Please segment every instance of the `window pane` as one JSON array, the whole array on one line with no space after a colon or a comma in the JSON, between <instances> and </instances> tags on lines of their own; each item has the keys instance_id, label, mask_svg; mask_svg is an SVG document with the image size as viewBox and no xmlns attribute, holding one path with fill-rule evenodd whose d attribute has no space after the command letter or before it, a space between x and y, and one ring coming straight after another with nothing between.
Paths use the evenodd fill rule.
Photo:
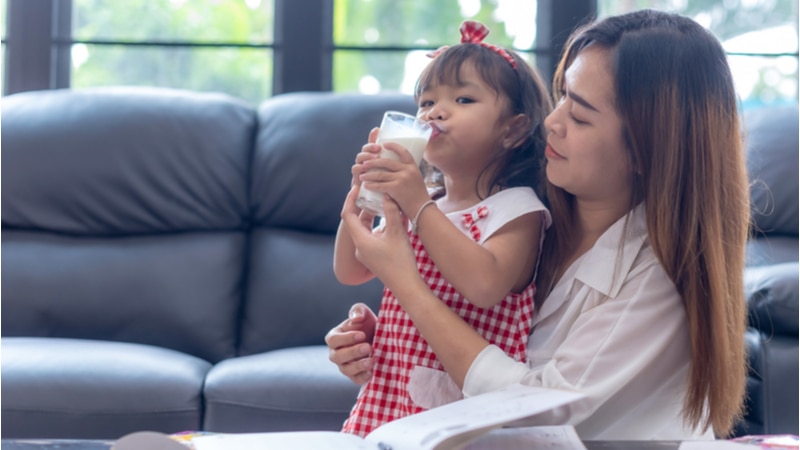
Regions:
<instances>
[{"instance_id":1,"label":"window pane","mask_svg":"<svg viewBox=\"0 0 800 450\"><path fill-rule=\"evenodd\" d=\"M473 19L484 23L491 31L487 42L508 47L527 50L533 47L536 30L536 16L537 2L533 0L498 0L491 2L476 0L334 0L334 46L373 46L434 47L457 43L460 36L458 29L464 19Z\"/></svg>"},{"instance_id":2,"label":"window pane","mask_svg":"<svg viewBox=\"0 0 800 450\"><path fill-rule=\"evenodd\" d=\"M72 48L72 87L78 88L94 86L127 85L170 87L193 90L223 92L256 103L270 96L272 83L272 51L266 49L151 47L141 47L75 44Z\"/></svg>"},{"instance_id":3,"label":"window pane","mask_svg":"<svg viewBox=\"0 0 800 450\"><path fill-rule=\"evenodd\" d=\"M389 91L413 94L417 78L431 60L427 55L428 50L416 50L407 52L393 51L359 51L340 50L333 53L333 90L337 92L359 92L367 94L372 94ZM529 64L535 67L535 61L531 53L518 52Z\"/></svg>"},{"instance_id":4,"label":"window pane","mask_svg":"<svg viewBox=\"0 0 800 450\"><path fill-rule=\"evenodd\" d=\"M393 51L374 49L369 47L399 47L427 49L459 43L460 38L459 27L464 19L479 20L491 30L486 42L516 49L533 64L533 57L524 51L534 48L537 2L530 0L498 0L491 2L476 0L403 0L334 0L334 47L363 47L363 49L345 49L333 51L333 90L369 93L384 91L397 91L412 94L417 77L430 60L425 54L429 50Z\"/></svg>"},{"instance_id":5,"label":"window pane","mask_svg":"<svg viewBox=\"0 0 800 450\"><path fill-rule=\"evenodd\" d=\"M2 95L6 95L5 60L5 54L6 46L5 42L7 30L6 26L7 0L0 0L0 28L0 35L2 38L3 42L0 48L0 78L0 86L2 86Z\"/></svg>"},{"instance_id":6,"label":"window pane","mask_svg":"<svg viewBox=\"0 0 800 450\"><path fill-rule=\"evenodd\" d=\"M352 92L356 91L370 94L385 91L398 91L408 93L412 93L418 76L429 61L425 51L398 52L382 51L335 51L333 57L333 90L339 92Z\"/></svg>"},{"instance_id":7,"label":"window pane","mask_svg":"<svg viewBox=\"0 0 800 450\"><path fill-rule=\"evenodd\" d=\"M598 13L600 17L628 12L644 8L674 11L691 17L718 37L729 54L729 61L738 93L745 109L773 103L796 102L798 98L798 0L741 0L737 1L713 0L598 0ZM762 54L790 55L767 57Z\"/></svg>"},{"instance_id":8,"label":"window pane","mask_svg":"<svg viewBox=\"0 0 800 450\"><path fill-rule=\"evenodd\" d=\"M2 39L5 40L7 31L6 28L7 3L6 0L0 0L0 36L2 36Z\"/></svg>"},{"instance_id":9,"label":"window pane","mask_svg":"<svg viewBox=\"0 0 800 450\"><path fill-rule=\"evenodd\" d=\"M734 78L734 82L743 107L745 109L779 103L792 103L797 101L798 95L798 58L789 56L773 57L762 57L731 55L728 59Z\"/></svg>"},{"instance_id":10,"label":"window pane","mask_svg":"<svg viewBox=\"0 0 800 450\"><path fill-rule=\"evenodd\" d=\"M273 0L73 0L73 39L81 40L168 41L260 43L271 43L273 39Z\"/></svg>"}]
</instances>

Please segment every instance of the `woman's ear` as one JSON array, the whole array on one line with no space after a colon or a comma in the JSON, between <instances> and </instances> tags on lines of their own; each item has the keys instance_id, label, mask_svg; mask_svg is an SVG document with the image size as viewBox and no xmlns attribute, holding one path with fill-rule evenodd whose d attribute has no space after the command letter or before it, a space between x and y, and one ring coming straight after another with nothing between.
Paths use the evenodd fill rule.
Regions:
<instances>
[{"instance_id":1,"label":"woman's ear","mask_svg":"<svg viewBox=\"0 0 800 450\"><path fill-rule=\"evenodd\" d=\"M530 120L525 114L519 114L509 119L508 119L506 132L502 142L504 148L508 149L516 147L522 143L527 135L530 134L530 129L531 125Z\"/></svg>"}]
</instances>

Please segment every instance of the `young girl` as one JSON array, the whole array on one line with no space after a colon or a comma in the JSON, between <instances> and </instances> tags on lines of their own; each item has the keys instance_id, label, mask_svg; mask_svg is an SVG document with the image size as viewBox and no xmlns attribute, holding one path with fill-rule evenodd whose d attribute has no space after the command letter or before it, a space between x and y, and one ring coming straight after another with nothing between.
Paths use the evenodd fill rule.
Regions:
<instances>
[{"instance_id":1,"label":"young girl","mask_svg":"<svg viewBox=\"0 0 800 450\"><path fill-rule=\"evenodd\" d=\"M433 125L434 131L425 151L425 161L436 168L443 184L435 200L430 195L417 165L404 147L388 144L386 148L399 154L399 161L376 158L381 146L375 145L376 129L353 165L353 187L348 196L357 195L359 184L385 194L386 201L394 201L409 220L408 235L415 252L418 269L432 291L457 315L515 360L524 361L533 312L534 281L541 241L551 218L538 196L545 138L541 123L551 108L545 87L531 67L512 52L481 42L489 30L477 22L468 21L461 25L462 44L438 50L417 83L418 116ZM375 363L370 380L364 385L343 431L364 435L383 423L458 399L461 393L390 290L385 288L376 329L374 351ZM360 284L375 276L359 261L348 227L339 225L333 266L338 280L346 284ZM362 210L361 221L372 224L373 217Z\"/></svg>"}]
</instances>

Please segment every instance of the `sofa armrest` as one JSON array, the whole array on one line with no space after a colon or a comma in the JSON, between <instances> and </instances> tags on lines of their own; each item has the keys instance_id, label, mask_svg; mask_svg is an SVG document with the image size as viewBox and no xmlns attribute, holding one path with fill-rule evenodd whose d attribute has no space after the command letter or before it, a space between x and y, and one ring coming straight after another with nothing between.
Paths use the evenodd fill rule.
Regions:
<instances>
[{"instance_id":1,"label":"sofa armrest","mask_svg":"<svg viewBox=\"0 0 800 450\"><path fill-rule=\"evenodd\" d=\"M798 434L798 428L798 327L798 262L747 268L745 272L745 288L748 306L748 328L744 337L748 355L747 396L745 400L745 414L734 430L734 435L759 434Z\"/></svg>"},{"instance_id":2,"label":"sofa armrest","mask_svg":"<svg viewBox=\"0 0 800 450\"><path fill-rule=\"evenodd\" d=\"M748 305L749 326L763 332L766 336L783 335L793 336L796 340L798 336L798 261L772 265L748 268L745 272L745 287Z\"/></svg>"}]
</instances>

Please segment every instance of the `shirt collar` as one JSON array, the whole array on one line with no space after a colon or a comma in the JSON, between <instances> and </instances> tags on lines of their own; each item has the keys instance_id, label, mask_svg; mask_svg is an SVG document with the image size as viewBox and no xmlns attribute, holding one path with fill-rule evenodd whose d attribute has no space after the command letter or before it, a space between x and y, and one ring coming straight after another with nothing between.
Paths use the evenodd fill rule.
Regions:
<instances>
[{"instance_id":1,"label":"shirt collar","mask_svg":"<svg viewBox=\"0 0 800 450\"><path fill-rule=\"evenodd\" d=\"M608 297L615 297L624 283L626 277L620 275L628 273L647 238L647 226L644 205L640 204L633 209L628 215L622 217L603 233L592 248L581 259L575 278Z\"/></svg>"}]
</instances>

